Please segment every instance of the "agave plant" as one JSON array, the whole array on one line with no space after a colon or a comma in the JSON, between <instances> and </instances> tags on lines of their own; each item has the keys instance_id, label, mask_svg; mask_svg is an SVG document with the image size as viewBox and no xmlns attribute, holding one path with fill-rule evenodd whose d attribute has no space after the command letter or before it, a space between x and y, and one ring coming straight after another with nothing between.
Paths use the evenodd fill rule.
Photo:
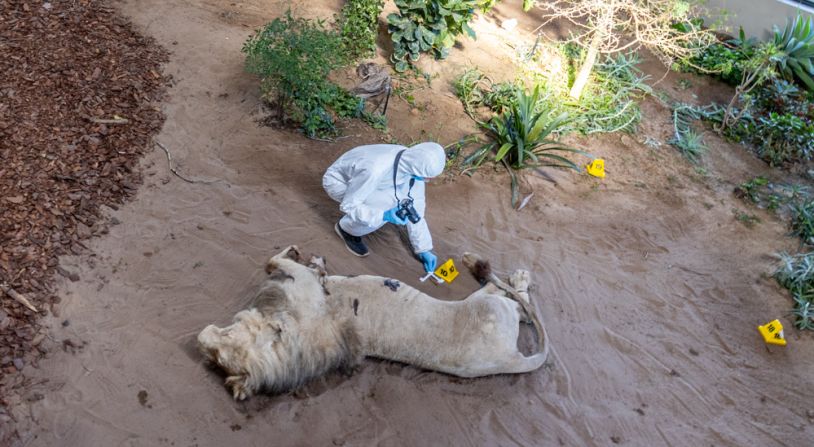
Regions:
<instances>
[{"instance_id":1,"label":"agave plant","mask_svg":"<svg viewBox=\"0 0 814 447\"><path fill-rule=\"evenodd\" d=\"M570 153L588 154L580 150L563 145L554 136L568 124L568 115L545 107L546 101L540 101L539 85L531 94L522 89L516 90L514 101L501 113L495 116L487 123L480 124L486 129L491 141L482 146L464 160L464 165L479 167L491 153L493 161L501 163L508 169L512 179L512 203L515 207L519 198L519 190L516 170L544 166L564 167L580 171L579 165L559 154Z\"/></svg>"},{"instance_id":2,"label":"agave plant","mask_svg":"<svg viewBox=\"0 0 814 447\"><path fill-rule=\"evenodd\" d=\"M545 102L540 101L539 86L530 94L523 90L516 91L514 102L502 113L494 117L487 123L483 124L492 140L469 156L464 163L478 166L493 152L493 161L503 163L514 169L543 166L556 166L580 170L576 164L559 154L563 152L586 154L582 151L562 145L554 135L568 123L568 115L564 113L557 114L551 109L536 110Z\"/></svg>"},{"instance_id":3,"label":"agave plant","mask_svg":"<svg viewBox=\"0 0 814 447\"><path fill-rule=\"evenodd\" d=\"M778 60L778 68L785 77L790 79L795 77L805 84L808 89L814 91L814 45L814 18L798 15L795 20L788 22L782 34L775 26L774 35L774 45L786 56Z\"/></svg>"}]
</instances>

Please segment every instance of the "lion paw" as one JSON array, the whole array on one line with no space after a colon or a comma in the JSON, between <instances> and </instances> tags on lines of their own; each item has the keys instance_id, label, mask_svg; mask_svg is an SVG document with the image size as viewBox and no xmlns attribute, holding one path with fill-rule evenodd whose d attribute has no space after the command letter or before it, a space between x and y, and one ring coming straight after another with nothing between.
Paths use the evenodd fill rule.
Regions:
<instances>
[{"instance_id":1,"label":"lion paw","mask_svg":"<svg viewBox=\"0 0 814 447\"><path fill-rule=\"evenodd\" d=\"M230 376L225 379L225 384L232 392L234 400L243 400L249 397L252 393L250 388L248 384L247 376L243 375L236 375L234 376Z\"/></svg>"},{"instance_id":2,"label":"lion paw","mask_svg":"<svg viewBox=\"0 0 814 447\"><path fill-rule=\"evenodd\" d=\"M520 269L511 274L509 278L509 283L516 291L524 293L528 293L530 284L530 272L526 270Z\"/></svg>"}]
</instances>

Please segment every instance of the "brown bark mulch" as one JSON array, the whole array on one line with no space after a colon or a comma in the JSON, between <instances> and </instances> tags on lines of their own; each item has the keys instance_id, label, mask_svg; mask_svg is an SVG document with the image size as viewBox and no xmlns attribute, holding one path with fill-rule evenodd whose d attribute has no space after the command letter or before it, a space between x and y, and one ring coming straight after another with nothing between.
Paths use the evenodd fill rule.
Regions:
<instances>
[{"instance_id":1,"label":"brown bark mulch","mask_svg":"<svg viewBox=\"0 0 814 447\"><path fill-rule=\"evenodd\" d=\"M137 166L141 155L150 148L151 137L160 130L164 119L160 104L170 80L160 72L169 55L152 40L141 36L104 1L38 1L0 0L0 281L29 299L40 313L34 313L0 289L0 426L11 418L7 406L15 404L15 397L27 384L26 376L18 373L29 365L35 366L44 349L39 345L45 335L37 320L46 312L53 312L58 299L51 287L55 272L76 281L76 275L58 266L58 255L81 253L87 247L82 241L105 232L108 223L101 218L100 204L115 208L134 194L142 179Z\"/></svg>"}]
</instances>

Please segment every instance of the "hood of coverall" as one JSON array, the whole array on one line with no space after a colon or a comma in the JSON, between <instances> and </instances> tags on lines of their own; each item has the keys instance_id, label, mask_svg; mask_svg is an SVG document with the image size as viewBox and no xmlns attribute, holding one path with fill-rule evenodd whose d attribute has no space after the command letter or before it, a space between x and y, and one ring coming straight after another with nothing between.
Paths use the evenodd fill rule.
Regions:
<instances>
[{"instance_id":1,"label":"hood of coverall","mask_svg":"<svg viewBox=\"0 0 814 447\"><path fill-rule=\"evenodd\" d=\"M415 145L407 149L402 156L399 165L399 171L404 174L413 175L425 178L431 178L436 177L443 172L446 162L446 156L444 150L438 143L428 142Z\"/></svg>"}]
</instances>

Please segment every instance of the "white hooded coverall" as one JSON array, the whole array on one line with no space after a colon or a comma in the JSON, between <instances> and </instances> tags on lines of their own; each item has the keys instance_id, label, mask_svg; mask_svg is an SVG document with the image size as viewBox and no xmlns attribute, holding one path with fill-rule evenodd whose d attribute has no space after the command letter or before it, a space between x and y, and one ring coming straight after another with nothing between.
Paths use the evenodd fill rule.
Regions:
<instances>
[{"instance_id":1,"label":"white hooded coverall","mask_svg":"<svg viewBox=\"0 0 814 447\"><path fill-rule=\"evenodd\" d=\"M443 148L436 143L422 143L409 148L400 145L380 144L359 146L345 153L328 168L323 178L323 187L330 197L340 203L340 209L344 214L339 224L345 232L358 237L372 233L384 225L384 212L398 205L394 192L393 181L393 169L396 156L399 151L406 149L400 160L396 177L396 190L400 200L407 198L410 179L414 176L430 178L440 175L445 167L446 157ZM416 181L411 191L415 209L422 218L418 223L414 224L408 221L407 228L411 244L415 253L422 253L433 249L432 239L425 216L425 186L423 181Z\"/></svg>"}]
</instances>

